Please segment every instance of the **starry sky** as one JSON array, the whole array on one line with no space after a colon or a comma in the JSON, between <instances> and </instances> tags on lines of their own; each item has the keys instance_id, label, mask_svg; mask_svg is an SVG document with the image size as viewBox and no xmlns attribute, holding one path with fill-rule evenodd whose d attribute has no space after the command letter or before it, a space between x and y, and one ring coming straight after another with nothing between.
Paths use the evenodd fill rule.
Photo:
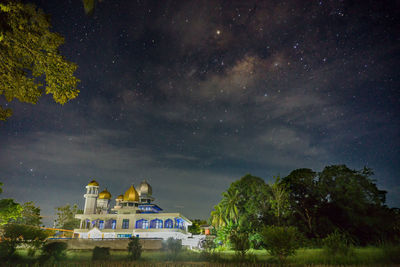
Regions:
<instances>
[{"instance_id":1,"label":"starry sky","mask_svg":"<svg viewBox=\"0 0 400 267\"><path fill-rule=\"evenodd\" d=\"M115 197L124 192L132 184L137 185L145 178L152 186L156 202L166 211L181 212L188 218L208 218L210 212L230 183L249 173L263 178L269 183L276 175L285 176L297 168L310 168L320 172L326 165L345 164L354 170L367 166L374 169L378 186L388 191L387 202L389 206L400 206L400 144L399 35L399 2L392 1L151 1L105 0L98 4L92 16L85 15L82 2L77 0L63 1L34 1L50 16L54 30L66 37L60 52L69 60L79 65L76 75L80 80L80 96L63 106L53 103L51 96L45 96L35 105L10 102L15 115L0 125L0 179L4 184L2 197L11 197L20 202L33 201L42 208L45 223L51 226L55 207L68 203L83 206L85 185L94 178Z\"/></svg>"}]
</instances>

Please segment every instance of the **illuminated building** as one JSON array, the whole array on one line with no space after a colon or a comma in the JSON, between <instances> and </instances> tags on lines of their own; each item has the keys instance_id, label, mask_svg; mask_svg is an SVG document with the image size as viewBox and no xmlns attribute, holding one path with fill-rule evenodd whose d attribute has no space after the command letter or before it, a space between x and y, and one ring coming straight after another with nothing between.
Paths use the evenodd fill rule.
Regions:
<instances>
[{"instance_id":1,"label":"illuminated building","mask_svg":"<svg viewBox=\"0 0 400 267\"><path fill-rule=\"evenodd\" d=\"M123 195L119 195L115 200L115 206L111 208L111 194L105 189L99 193L99 184L93 180L86 187L84 214L75 214L75 218L80 219L80 229L74 229L75 236L82 238L96 239L101 238L126 238L134 236L141 238L159 238L166 239L170 237L177 239L187 240L192 235L188 233L188 226L192 225L191 221L179 213L164 213L160 207L153 203L152 188L146 181L141 181L137 191L132 184Z\"/></svg>"}]
</instances>

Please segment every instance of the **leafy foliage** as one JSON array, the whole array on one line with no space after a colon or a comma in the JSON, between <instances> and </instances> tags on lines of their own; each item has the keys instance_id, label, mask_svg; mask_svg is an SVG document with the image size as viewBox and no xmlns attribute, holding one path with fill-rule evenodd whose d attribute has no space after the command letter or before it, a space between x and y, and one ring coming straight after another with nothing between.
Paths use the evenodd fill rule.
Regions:
<instances>
[{"instance_id":1,"label":"leafy foliage","mask_svg":"<svg viewBox=\"0 0 400 267\"><path fill-rule=\"evenodd\" d=\"M323 241L323 245L324 251L326 255L334 256L339 255L347 255L351 253L351 246L353 242L351 240L347 234L339 232L337 229L332 233L330 234L321 241Z\"/></svg>"},{"instance_id":2,"label":"leafy foliage","mask_svg":"<svg viewBox=\"0 0 400 267\"><path fill-rule=\"evenodd\" d=\"M288 192L284 183L280 183L280 178L279 176L275 178L275 182L270 185L271 195L269 199L270 205L274 215L277 220L277 226L281 225L281 219L288 216L289 208L289 196Z\"/></svg>"},{"instance_id":3,"label":"leafy foliage","mask_svg":"<svg viewBox=\"0 0 400 267\"><path fill-rule=\"evenodd\" d=\"M6 253L3 256L11 257L15 252L16 246L23 245L29 248L30 253L33 257L35 251L41 247L44 243L47 237L46 233L38 227L27 225L17 224L13 223L11 224L7 224L2 227L1 239L4 240L1 242L2 246L2 253Z\"/></svg>"},{"instance_id":4,"label":"leafy foliage","mask_svg":"<svg viewBox=\"0 0 400 267\"><path fill-rule=\"evenodd\" d=\"M141 256L142 251L142 247L139 241L139 238L137 237L132 237L131 236L130 241L128 244L128 250L129 258L132 260L138 260Z\"/></svg>"},{"instance_id":5,"label":"leafy foliage","mask_svg":"<svg viewBox=\"0 0 400 267\"><path fill-rule=\"evenodd\" d=\"M61 228L66 229L72 230L79 227L80 220L76 219L75 218L75 214L81 214L83 211L79 209L77 205L75 203L72 207L68 204L64 205L66 206L61 206L56 208L56 226Z\"/></svg>"},{"instance_id":6,"label":"leafy foliage","mask_svg":"<svg viewBox=\"0 0 400 267\"><path fill-rule=\"evenodd\" d=\"M250 248L249 234L247 232L243 231L234 231L230 234L229 238L233 247L234 251L235 249L236 255L240 258L238 259L244 260L246 255L246 253Z\"/></svg>"},{"instance_id":7,"label":"leafy foliage","mask_svg":"<svg viewBox=\"0 0 400 267\"><path fill-rule=\"evenodd\" d=\"M18 220L17 218L17 223L22 224L36 226L40 226L42 223L40 213L40 208L35 206L33 202L27 202L23 204L22 209L21 216Z\"/></svg>"},{"instance_id":8,"label":"leafy foliage","mask_svg":"<svg viewBox=\"0 0 400 267\"><path fill-rule=\"evenodd\" d=\"M59 47L64 43L64 38L57 33L51 32L49 18L44 14L42 10L38 9L32 4L25 4L15 1L8 1L0 4L0 81L0 95L3 95L8 103L17 98L21 102L23 102L35 104L45 91L46 94L52 94L55 102L62 104L78 96L79 91L76 87L79 80L73 75L77 67L74 63L68 62L59 52ZM3 109L0 105L0 120L5 120L12 115L11 109Z\"/></svg>"},{"instance_id":9,"label":"leafy foliage","mask_svg":"<svg viewBox=\"0 0 400 267\"><path fill-rule=\"evenodd\" d=\"M188 232L193 233L191 234L196 235L201 234L201 230L200 226L203 225L207 224L207 221L198 219L193 219L195 220L191 220L193 224L188 227Z\"/></svg>"},{"instance_id":10,"label":"leafy foliage","mask_svg":"<svg viewBox=\"0 0 400 267\"><path fill-rule=\"evenodd\" d=\"M13 220L17 220L21 217L21 213L23 209L23 207L12 199L1 199L0 202L0 225L3 225L8 223Z\"/></svg>"},{"instance_id":11,"label":"leafy foliage","mask_svg":"<svg viewBox=\"0 0 400 267\"><path fill-rule=\"evenodd\" d=\"M67 243L58 241L56 242L52 242L48 243L43 246L42 251L41 260L44 261L52 260L57 261L64 259L66 257Z\"/></svg>"},{"instance_id":12,"label":"leafy foliage","mask_svg":"<svg viewBox=\"0 0 400 267\"><path fill-rule=\"evenodd\" d=\"M277 257L280 262L284 262L288 256L295 255L296 251L300 246L301 236L297 229L291 226L287 227L277 226L266 226L262 232L263 238L264 247L272 256Z\"/></svg>"},{"instance_id":13,"label":"leafy foliage","mask_svg":"<svg viewBox=\"0 0 400 267\"><path fill-rule=\"evenodd\" d=\"M164 245L165 249L170 253L168 255L170 260L176 260L178 256L182 249L182 240L178 239L175 239L171 237L165 241Z\"/></svg>"}]
</instances>

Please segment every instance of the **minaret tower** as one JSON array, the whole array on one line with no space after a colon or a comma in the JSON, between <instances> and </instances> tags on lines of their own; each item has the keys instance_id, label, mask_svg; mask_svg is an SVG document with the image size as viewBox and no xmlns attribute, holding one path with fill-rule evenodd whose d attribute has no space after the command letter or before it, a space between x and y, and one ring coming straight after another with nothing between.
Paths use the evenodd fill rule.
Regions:
<instances>
[{"instance_id":1,"label":"minaret tower","mask_svg":"<svg viewBox=\"0 0 400 267\"><path fill-rule=\"evenodd\" d=\"M84 196L85 199L84 214L95 214L96 212L97 205L97 201L99 185L97 181L93 180L86 186L87 191L85 195Z\"/></svg>"}]
</instances>

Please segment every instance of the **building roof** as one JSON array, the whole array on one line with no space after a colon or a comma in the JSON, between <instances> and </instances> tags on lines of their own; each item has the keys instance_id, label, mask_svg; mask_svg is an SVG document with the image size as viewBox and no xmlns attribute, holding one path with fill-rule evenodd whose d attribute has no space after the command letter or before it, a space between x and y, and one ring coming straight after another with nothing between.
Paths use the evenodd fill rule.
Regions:
<instances>
[{"instance_id":1,"label":"building roof","mask_svg":"<svg viewBox=\"0 0 400 267\"><path fill-rule=\"evenodd\" d=\"M99 183L97 181L93 180L87 184L89 185L87 186L99 186Z\"/></svg>"},{"instance_id":2,"label":"building roof","mask_svg":"<svg viewBox=\"0 0 400 267\"><path fill-rule=\"evenodd\" d=\"M111 195L109 191L106 190L108 189L104 189L103 191L99 193L99 197L97 198L102 199L111 199L112 196Z\"/></svg>"},{"instance_id":3,"label":"building roof","mask_svg":"<svg viewBox=\"0 0 400 267\"><path fill-rule=\"evenodd\" d=\"M134 202L139 201L139 197L138 193L132 184L131 186L125 193L123 199L125 201L130 201Z\"/></svg>"}]
</instances>

